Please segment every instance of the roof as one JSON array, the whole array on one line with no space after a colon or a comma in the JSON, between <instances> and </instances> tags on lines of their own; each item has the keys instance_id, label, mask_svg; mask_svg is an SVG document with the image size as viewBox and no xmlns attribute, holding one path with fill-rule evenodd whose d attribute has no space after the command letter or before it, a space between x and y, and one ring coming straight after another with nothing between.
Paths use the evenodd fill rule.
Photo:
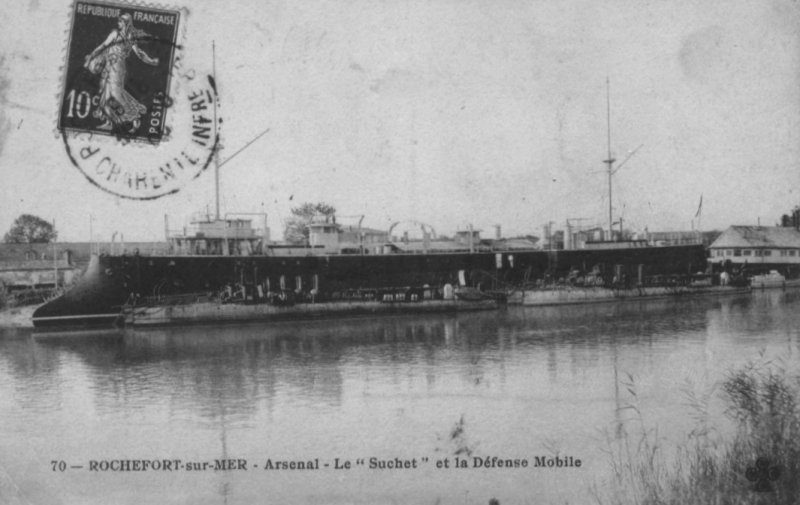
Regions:
<instances>
[{"instance_id":1,"label":"roof","mask_svg":"<svg viewBox=\"0 0 800 505\"><path fill-rule=\"evenodd\" d=\"M71 251L74 262L88 262L92 250L98 250L105 253L112 252L119 254L126 250L128 254L133 254L137 250L142 254L163 254L168 248L168 244L164 242L58 242L52 243L10 244L0 243L0 261L10 261L30 259L26 257L26 252L33 251L39 257L52 258L54 247L58 255L66 251Z\"/></svg>"},{"instance_id":2,"label":"roof","mask_svg":"<svg viewBox=\"0 0 800 505\"><path fill-rule=\"evenodd\" d=\"M780 227L746 226L737 225L729 227L711 244L710 248L800 248L800 231L792 227Z\"/></svg>"}]
</instances>

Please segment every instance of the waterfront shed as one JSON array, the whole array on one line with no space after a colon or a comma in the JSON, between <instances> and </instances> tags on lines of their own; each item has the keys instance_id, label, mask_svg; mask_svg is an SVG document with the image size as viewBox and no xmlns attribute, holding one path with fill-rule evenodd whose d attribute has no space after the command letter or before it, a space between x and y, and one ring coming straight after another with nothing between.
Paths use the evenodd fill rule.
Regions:
<instances>
[{"instance_id":1,"label":"waterfront shed","mask_svg":"<svg viewBox=\"0 0 800 505\"><path fill-rule=\"evenodd\" d=\"M709 262L717 265L724 264L742 267L746 265L749 270L757 271L774 269L787 273L791 270L800 269L800 231L792 227L777 227L736 225L728 228L709 246Z\"/></svg>"}]
</instances>

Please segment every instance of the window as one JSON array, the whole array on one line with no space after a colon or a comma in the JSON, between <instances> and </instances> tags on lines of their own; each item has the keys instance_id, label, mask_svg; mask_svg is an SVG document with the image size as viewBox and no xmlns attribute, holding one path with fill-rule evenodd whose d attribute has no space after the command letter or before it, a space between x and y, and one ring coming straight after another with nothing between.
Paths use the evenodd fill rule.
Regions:
<instances>
[{"instance_id":1,"label":"window","mask_svg":"<svg viewBox=\"0 0 800 505\"><path fill-rule=\"evenodd\" d=\"M743 253L744 256L750 256L752 255L752 251L750 250L744 250Z\"/></svg>"},{"instance_id":2,"label":"window","mask_svg":"<svg viewBox=\"0 0 800 505\"><path fill-rule=\"evenodd\" d=\"M790 250L789 252L789 256L796 256L796 252L798 251L795 250Z\"/></svg>"},{"instance_id":3,"label":"window","mask_svg":"<svg viewBox=\"0 0 800 505\"><path fill-rule=\"evenodd\" d=\"M772 254L772 250L764 250L763 252L763 256L771 256Z\"/></svg>"},{"instance_id":4,"label":"window","mask_svg":"<svg viewBox=\"0 0 800 505\"><path fill-rule=\"evenodd\" d=\"M725 251L725 255L727 256L731 256L733 255L733 251L729 249Z\"/></svg>"},{"instance_id":5,"label":"window","mask_svg":"<svg viewBox=\"0 0 800 505\"><path fill-rule=\"evenodd\" d=\"M741 256L741 249L737 248L735 249L734 250L734 256Z\"/></svg>"}]
</instances>

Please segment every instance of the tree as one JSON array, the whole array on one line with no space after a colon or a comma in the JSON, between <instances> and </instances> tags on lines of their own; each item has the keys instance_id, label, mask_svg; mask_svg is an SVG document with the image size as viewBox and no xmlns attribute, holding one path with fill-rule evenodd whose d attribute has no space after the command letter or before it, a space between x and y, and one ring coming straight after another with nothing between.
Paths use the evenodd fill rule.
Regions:
<instances>
[{"instance_id":1,"label":"tree","mask_svg":"<svg viewBox=\"0 0 800 505\"><path fill-rule=\"evenodd\" d=\"M800 206L795 206L792 210L790 214L785 214L781 216L781 227L789 227L800 228Z\"/></svg>"},{"instance_id":2,"label":"tree","mask_svg":"<svg viewBox=\"0 0 800 505\"><path fill-rule=\"evenodd\" d=\"M314 204L310 203L305 203L291 210L292 215L286 220L284 232L284 239L291 244L307 244L309 235L308 225L316 218L323 218L327 221L334 222L336 209L332 206L322 202Z\"/></svg>"},{"instance_id":3,"label":"tree","mask_svg":"<svg viewBox=\"0 0 800 505\"><path fill-rule=\"evenodd\" d=\"M37 216L26 214L22 214L14 222L11 228L4 236L4 242L9 243L48 243L57 239L57 233L52 224Z\"/></svg>"}]
</instances>

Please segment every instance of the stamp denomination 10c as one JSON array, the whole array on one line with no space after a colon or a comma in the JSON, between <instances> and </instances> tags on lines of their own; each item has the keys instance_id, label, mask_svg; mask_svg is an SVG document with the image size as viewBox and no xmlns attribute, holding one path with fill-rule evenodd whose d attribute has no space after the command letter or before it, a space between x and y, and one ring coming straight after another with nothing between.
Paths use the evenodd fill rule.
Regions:
<instances>
[{"instance_id":1,"label":"stamp denomination 10c","mask_svg":"<svg viewBox=\"0 0 800 505\"><path fill-rule=\"evenodd\" d=\"M58 127L68 158L92 184L106 192L129 199L149 200L177 192L186 184L200 175L209 165L219 144L218 94L215 78L186 66L182 48L177 42L187 11L145 7L135 4L76 0L73 10L58 121Z\"/></svg>"},{"instance_id":2,"label":"stamp denomination 10c","mask_svg":"<svg viewBox=\"0 0 800 505\"><path fill-rule=\"evenodd\" d=\"M59 129L110 135L154 143L160 142L165 134L165 123L173 63L176 52L180 11L148 8L132 5L78 1L74 5L58 125Z\"/></svg>"}]
</instances>

